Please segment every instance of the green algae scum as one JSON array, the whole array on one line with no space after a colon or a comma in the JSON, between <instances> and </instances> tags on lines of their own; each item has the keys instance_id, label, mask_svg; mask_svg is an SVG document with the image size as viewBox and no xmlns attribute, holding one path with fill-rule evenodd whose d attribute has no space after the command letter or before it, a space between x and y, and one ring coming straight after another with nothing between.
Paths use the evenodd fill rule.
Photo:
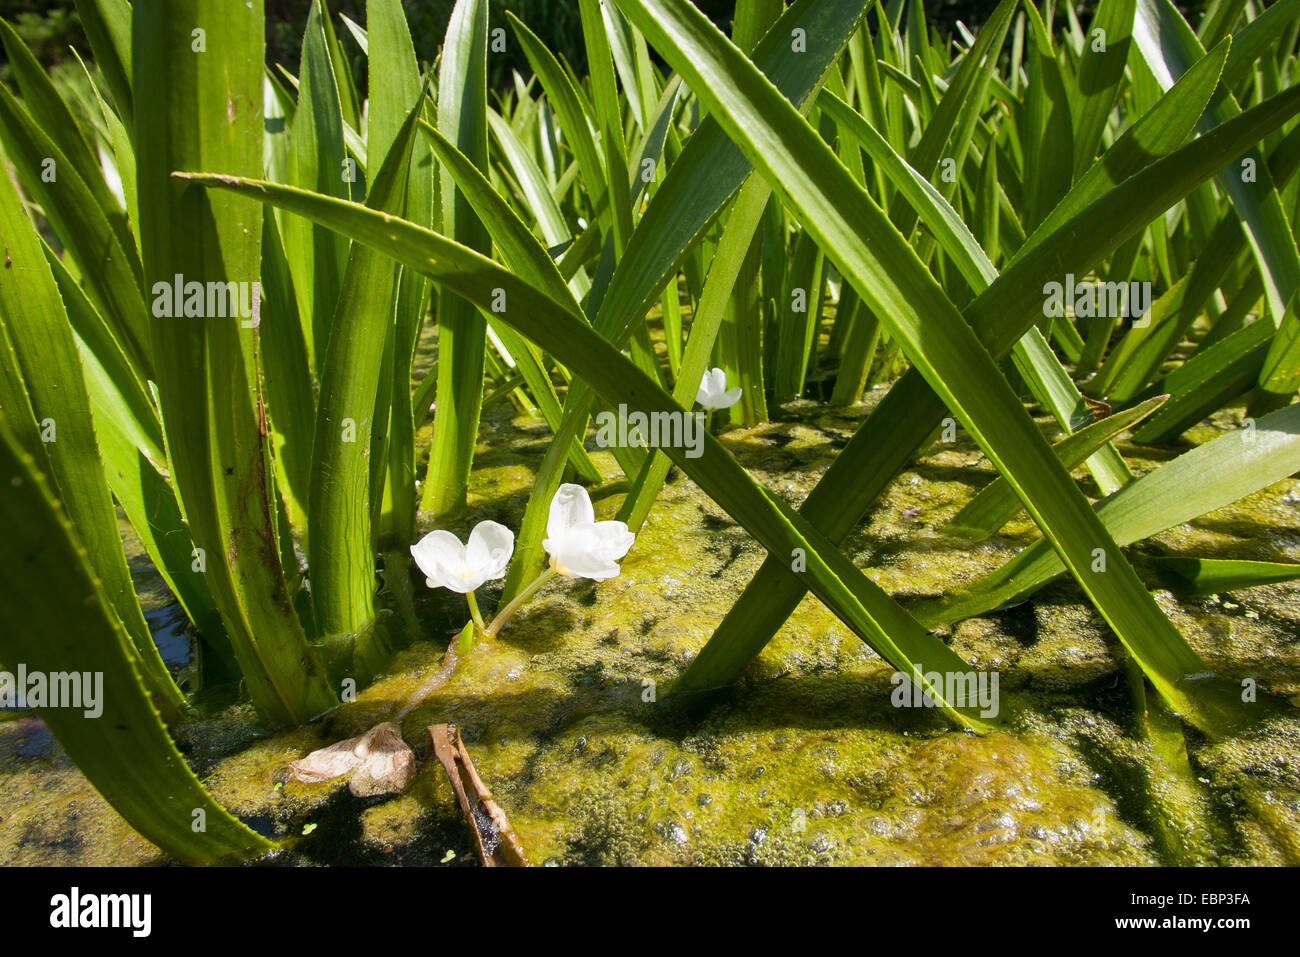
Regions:
<instances>
[{"instance_id":1,"label":"green algae scum","mask_svg":"<svg viewBox=\"0 0 1300 957\"><path fill-rule=\"evenodd\" d=\"M419 17L398 0L313 4L304 21L279 23L261 2L77 0L79 61L36 42L39 17L1 22L0 522L6 527L0 624L0 861L17 866L212 864L331 866L877 865L1271 866L1300 864L1300 261L1300 94L1294 80L1300 3L1107 0L1075 6L1003 0L966 21L930 15L919 0L592 1L534 5L461 0ZM300 49L282 61L266 45L289 32Z\"/></svg>"}]
</instances>

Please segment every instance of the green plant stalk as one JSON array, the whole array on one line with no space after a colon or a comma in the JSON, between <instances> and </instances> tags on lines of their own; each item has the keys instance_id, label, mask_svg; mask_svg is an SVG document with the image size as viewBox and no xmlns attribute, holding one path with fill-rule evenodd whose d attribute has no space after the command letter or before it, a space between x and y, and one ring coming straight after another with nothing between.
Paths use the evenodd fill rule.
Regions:
<instances>
[{"instance_id":1,"label":"green plant stalk","mask_svg":"<svg viewBox=\"0 0 1300 957\"><path fill-rule=\"evenodd\" d=\"M734 299L736 285L745 272L756 240L760 239L762 225L771 190L761 178L753 177L746 182L736 199L711 264L698 307L695 312L680 375L673 392L673 399L685 408L691 409L707 366L710 352L727 304ZM640 530L666 479L672 461L661 452L652 451L619 510L618 517L635 533Z\"/></svg>"},{"instance_id":2,"label":"green plant stalk","mask_svg":"<svg viewBox=\"0 0 1300 957\"><path fill-rule=\"evenodd\" d=\"M355 171L345 165L346 156L339 93L325 35L328 12L319 0L314 0L304 30L298 104L293 116L289 148L288 183L341 198L352 197L352 185L344 175ZM281 226L285 253L293 279L310 371L315 371L324 360L329 338L329 327L339 295L348 252L348 241L311 224L286 219Z\"/></svg>"},{"instance_id":3,"label":"green plant stalk","mask_svg":"<svg viewBox=\"0 0 1300 957\"><path fill-rule=\"evenodd\" d=\"M483 627L480 620L476 618L485 637L489 639L494 638L500 631L514 616L556 573L553 567L544 569L535 579L526 586L507 604L497 612L489 626ZM472 611L477 609L471 606Z\"/></svg>"},{"instance_id":4,"label":"green plant stalk","mask_svg":"<svg viewBox=\"0 0 1300 957\"><path fill-rule=\"evenodd\" d=\"M421 498L421 509L437 519L464 509L482 405L486 322L472 305L452 294L440 298L437 320L439 348L434 433ZM488 17L486 0L458 0L448 26L439 75L438 129L482 171L488 170L486 66ZM468 247L489 252L491 238L448 172L439 170L443 233Z\"/></svg>"},{"instance_id":5,"label":"green plant stalk","mask_svg":"<svg viewBox=\"0 0 1300 957\"><path fill-rule=\"evenodd\" d=\"M397 550L386 555L385 566L405 569L410 556L404 552L414 537L417 505L416 476L416 426L410 372L430 296L430 284L420 275L404 269L399 280L392 346L391 398L386 463L382 493L372 488L372 500L380 501L379 547ZM367 0L367 55L369 71L368 148L370 155L387 155L421 86L420 72L401 0ZM402 217L428 227L434 222L434 160L426 142L414 143ZM409 592L409 583L402 574L392 586L400 595Z\"/></svg>"},{"instance_id":6,"label":"green plant stalk","mask_svg":"<svg viewBox=\"0 0 1300 957\"><path fill-rule=\"evenodd\" d=\"M466 593L466 598L472 621L480 633L486 632L487 628L477 602L475 591L470 591Z\"/></svg>"},{"instance_id":7,"label":"green plant stalk","mask_svg":"<svg viewBox=\"0 0 1300 957\"><path fill-rule=\"evenodd\" d=\"M399 267L390 259L365 247L354 245L349 257L321 371L309 509L308 560L316 625L321 636L363 633L374 621L375 563L371 523L372 463L387 459L372 443L372 422L380 392L381 370L394 321ZM382 165L373 176L368 205L396 215L404 210L411 158L425 93L420 90L386 156L370 153ZM383 663L379 649L367 663L371 673Z\"/></svg>"},{"instance_id":8,"label":"green plant stalk","mask_svg":"<svg viewBox=\"0 0 1300 957\"><path fill-rule=\"evenodd\" d=\"M337 703L290 602L280 560L276 518L268 476L269 454L256 355L256 331L238 318L154 318L153 346L172 477L204 572L227 629L249 693L265 722L299 725ZM214 165L258 176L262 168L261 108L264 23L260 6L233 8L217 0L179 0L166 4L136 4L133 22L137 144L149 144L139 155L140 230L147 287L182 274L186 281L252 282L259 278L260 213L256 205L237 197L216 198L170 175L172 171ZM206 30L208 53L190 54L196 23Z\"/></svg>"}]
</instances>

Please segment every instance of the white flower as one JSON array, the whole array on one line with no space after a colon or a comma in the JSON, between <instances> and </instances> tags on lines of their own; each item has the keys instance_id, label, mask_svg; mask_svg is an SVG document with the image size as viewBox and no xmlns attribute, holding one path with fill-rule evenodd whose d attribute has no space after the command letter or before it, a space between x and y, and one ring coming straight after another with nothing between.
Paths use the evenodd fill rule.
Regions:
<instances>
[{"instance_id":1,"label":"white flower","mask_svg":"<svg viewBox=\"0 0 1300 957\"><path fill-rule=\"evenodd\" d=\"M472 592L485 582L503 577L513 552L514 535L507 527L492 521L483 521L474 527L465 546L451 531L436 530L427 534L410 549L414 561L426 577L426 583L430 588L443 587L459 593Z\"/></svg>"},{"instance_id":2,"label":"white flower","mask_svg":"<svg viewBox=\"0 0 1300 957\"><path fill-rule=\"evenodd\" d=\"M550 505L546 538L542 545L551 557L554 570L569 577L581 577L601 581L617 576L621 570L617 563L629 550L636 538L622 521L596 521L590 497L583 487L573 484L560 485Z\"/></svg>"},{"instance_id":3,"label":"white flower","mask_svg":"<svg viewBox=\"0 0 1300 957\"><path fill-rule=\"evenodd\" d=\"M713 368L705 373L697 393L696 402L706 409L713 410L727 408L736 404L740 398L743 391L739 386L730 390L726 390L726 378L724 370L720 368Z\"/></svg>"}]
</instances>

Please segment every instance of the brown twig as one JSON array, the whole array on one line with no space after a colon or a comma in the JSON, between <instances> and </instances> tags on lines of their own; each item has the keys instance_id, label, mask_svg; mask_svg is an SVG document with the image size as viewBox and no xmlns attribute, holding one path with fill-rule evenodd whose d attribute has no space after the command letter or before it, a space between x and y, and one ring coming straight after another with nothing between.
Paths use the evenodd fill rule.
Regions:
<instances>
[{"instance_id":1,"label":"brown twig","mask_svg":"<svg viewBox=\"0 0 1300 957\"><path fill-rule=\"evenodd\" d=\"M476 849L484 866L531 866L504 812L477 774L456 726L447 724L438 724L427 727L435 755L448 774L460 805L473 830Z\"/></svg>"}]
</instances>

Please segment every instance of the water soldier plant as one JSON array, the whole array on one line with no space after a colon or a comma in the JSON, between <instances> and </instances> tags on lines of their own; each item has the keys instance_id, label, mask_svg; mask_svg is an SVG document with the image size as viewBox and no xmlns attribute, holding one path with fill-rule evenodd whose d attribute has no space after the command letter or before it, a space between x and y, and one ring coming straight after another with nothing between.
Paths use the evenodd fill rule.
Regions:
<instances>
[{"instance_id":1,"label":"water soldier plant","mask_svg":"<svg viewBox=\"0 0 1300 957\"><path fill-rule=\"evenodd\" d=\"M34 707L91 782L136 830L173 856L194 863L253 859L274 846L219 806L176 752L172 736L209 707L163 663L133 586L118 524L119 510L201 642L205 681L236 683L266 730L304 725L330 713L391 668L394 652L418 641L448 642L445 659L386 720L291 765L302 782L348 776L354 795L401 790L418 766L401 724L479 643L510 640L506 626L556 575L611 585L669 484L690 480L766 552L765 561L672 685L669 701L732 685L810 592L957 730L1013 729L1017 703L964 695L954 674L978 678L945 627L1022 601L1067 574L1112 634L1141 730L1176 767L1187 765L1182 736L1233 736L1292 706L1211 670L1157 601L1127 548L1300 472L1300 261L1293 223L1300 211L1300 88L1294 86L1300 3L1216 0L1194 27L1169 0L1099 0L1085 26L1072 6L1001 0L976 32L930 28L920 0L738 0L728 36L687 0L578 0L586 73L554 54L511 12L496 24L487 0L457 0L436 63L419 64L401 0L368 0L364 25L312 4L297 75L266 60L263 4L203 0L76 0L93 54L84 90L56 85L9 23L0 30L14 85L0 87L0 237L0 507L8 528L0 664L48 672L103 671L105 716ZM841 548L907 467L961 430L998 474L942 530L973 549L1025 512L1042 536L987 576L905 605ZM784 420L793 400L852 409L865 415L801 503L762 482L734 456L726 432ZM471 482L496 402L545 424L547 439L515 527L476 516ZM1300 564L1181 555L1163 565L1193 595L1300 579ZM511 44L533 72L489 91L490 58ZM1166 465L1135 473L1123 436L1170 449ZM1186 449L1180 437L1215 415L1241 426ZM466 600L422 595L418 580ZM443 613L470 620L448 633Z\"/></svg>"}]
</instances>

